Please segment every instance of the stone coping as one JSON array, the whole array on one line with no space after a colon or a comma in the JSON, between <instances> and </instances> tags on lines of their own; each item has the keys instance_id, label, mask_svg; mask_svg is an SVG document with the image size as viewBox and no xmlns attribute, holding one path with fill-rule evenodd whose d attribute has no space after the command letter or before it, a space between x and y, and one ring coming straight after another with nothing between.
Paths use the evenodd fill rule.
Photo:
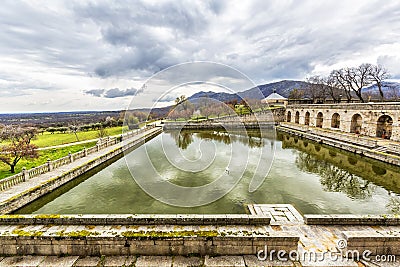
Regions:
<instances>
[{"instance_id":1,"label":"stone coping","mask_svg":"<svg viewBox=\"0 0 400 267\"><path fill-rule=\"evenodd\" d=\"M400 231L390 230L376 230L374 231L371 230L367 231L344 231L343 235L346 241L346 251L356 251L360 253L367 251L372 255L378 255L383 256L387 259L395 259L400 253ZM391 266L400 266L396 264Z\"/></svg>"},{"instance_id":2,"label":"stone coping","mask_svg":"<svg viewBox=\"0 0 400 267\"><path fill-rule=\"evenodd\" d=\"M365 215L343 214L321 215L310 214L306 214L302 216L304 217L304 222L308 225L388 225L393 226L400 225L400 216L396 215Z\"/></svg>"},{"instance_id":3,"label":"stone coping","mask_svg":"<svg viewBox=\"0 0 400 267\"><path fill-rule=\"evenodd\" d=\"M66 225L150 225L158 225L162 224L171 225L177 224L178 225L269 225L271 218L269 215L262 216L258 215L240 214L129 214L121 215L117 214L99 215L61 215L52 214L48 215L0 215L0 225L18 224L21 225L47 224Z\"/></svg>"},{"instance_id":4,"label":"stone coping","mask_svg":"<svg viewBox=\"0 0 400 267\"><path fill-rule=\"evenodd\" d=\"M116 256L121 255L231 255L256 255L257 251L267 246L271 249L276 250L295 250L298 245L299 237L291 234L282 232L280 235L239 237L233 236L213 236L209 237L203 236L161 237L117 237L95 236L78 237L52 236L43 235L39 237L35 236L0 236L0 255L68 255L89 256L112 255Z\"/></svg>"}]
</instances>

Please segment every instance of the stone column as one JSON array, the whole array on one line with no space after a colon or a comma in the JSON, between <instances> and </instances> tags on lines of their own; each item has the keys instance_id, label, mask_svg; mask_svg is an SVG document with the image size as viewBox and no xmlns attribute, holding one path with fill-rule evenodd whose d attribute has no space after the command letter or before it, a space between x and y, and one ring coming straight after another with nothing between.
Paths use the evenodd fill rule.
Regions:
<instances>
[{"instance_id":1,"label":"stone column","mask_svg":"<svg viewBox=\"0 0 400 267\"><path fill-rule=\"evenodd\" d=\"M53 170L53 165L51 160L49 159L47 159L47 164L48 170L49 172Z\"/></svg>"},{"instance_id":2,"label":"stone column","mask_svg":"<svg viewBox=\"0 0 400 267\"><path fill-rule=\"evenodd\" d=\"M26 167L23 167L22 170L23 177L24 181L30 180L29 179L29 174L27 170L26 171Z\"/></svg>"}]
</instances>

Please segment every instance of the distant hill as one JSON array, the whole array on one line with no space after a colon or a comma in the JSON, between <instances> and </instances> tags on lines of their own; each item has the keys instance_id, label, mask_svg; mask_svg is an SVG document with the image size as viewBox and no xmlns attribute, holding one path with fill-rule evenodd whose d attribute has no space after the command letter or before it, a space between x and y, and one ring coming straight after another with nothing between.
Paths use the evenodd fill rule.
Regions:
<instances>
[{"instance_id":1,"label":"distant hill","mask_svg":"<svg viewBox=\"0 0 400 267\"><path fill-rule=\"evenodd\" d=\"M203 92L203 91L196 93L188 98L190 101L195 102L197 98L204 97L208 97L220 101L224 102L236 99L236 100L240 100L245 98L250 99L261 99L266 97L271 94L275 90L279 94L285 97L288 97L291 91L296 88L301 88L307 85L307 83L302 81L288 80L285 80L277 82L260 85L254 88L249 89L242 92L238 92L237 94L231 93L233 94L223 92L217 93L211 91L207 92ZM261 90L262 96L260 93Z\"/></svg>"},{"instance_id":2,"label":"distant hill","mask_svg":"<svg viewBox=\"0 0 400 267\"><path fill-rule=\"evenodd\" d=\"M266 97L272 93L273 93L273 89L277 91L275 92L285 97L288 97L291 91L296 88L298 89L302 88L308 84L307 82L291 80L282 80L282 81L271 83L260 85L257 86L257 88L253 88L245 91L241 94L242 97L251 99L258 98L257 96L259 96L258 90L260 90L264 96L265 97Z\"/></svg>"},{"instance_id":3,"label":"distant hill","mask_svg":"<svg viewBox=\"0 0 400 267\"><path fill-rule=\"evenodd\" d=\"M383 82L382 85L382 90L383 92L385 97L392 97L396 95L396 96L400 97L400 83L396 82ZM375 94L379 94L378 88L376 84L373 85L363 89L362 92L365 93Z\"/></svg>"}]
</instances>

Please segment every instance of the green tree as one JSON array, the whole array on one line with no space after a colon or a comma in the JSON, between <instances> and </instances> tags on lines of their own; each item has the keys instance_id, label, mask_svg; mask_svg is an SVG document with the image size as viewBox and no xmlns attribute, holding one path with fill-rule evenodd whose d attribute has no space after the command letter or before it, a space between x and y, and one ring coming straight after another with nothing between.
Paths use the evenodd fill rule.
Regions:
<instances>
[{"instance_id":1,"label":"green tree","mask_svg":"<svg viewBox=\"0 0 400 267\"><path fill-rule=\"evenodd\" d=\"M128 126L129 130L136 129L140 128L139 127L138 122L139 124L139 121L137 117L131 114L127 115L126 119L126 123Z\"/></svg>"}]
</instances>

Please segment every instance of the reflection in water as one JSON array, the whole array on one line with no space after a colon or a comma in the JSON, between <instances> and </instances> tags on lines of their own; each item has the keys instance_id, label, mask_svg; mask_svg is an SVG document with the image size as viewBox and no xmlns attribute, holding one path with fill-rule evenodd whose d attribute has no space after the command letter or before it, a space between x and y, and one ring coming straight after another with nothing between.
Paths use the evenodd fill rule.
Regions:
<instances>
[{"instance_id":1,"label":"reflection in water","mask_svg":"<svg viewBox=\"0 0 400 267\"><path fill-rule=\"evenodd\" d=\"M386 206L390 212L394 213L395 214L400 214L400 197L395 195L391 195L391 196L387 205Z\"/></svg>"},{"instance_id":2,"label":"reflection in water","mask_svg":"<svg viewBox=\"0 0 400 267\"><path fill-rule=\"evenodd\" d=\"M363 199L370 198L374 191L375 186L368 181L361 178L357 176L326 161L320 160L311 155L304 152L299 152L296 160L296 164L299 169L308 172L316 173L321 177L320 181L326 191L333 192L340 192L344 193L351 198L358 199Z\"/></svg>"},{"instance_id":3,"label":"reflection in water","mask_svg":"<svg viewBox=\"0 0 400 267\"><path fill-rule=\"evenodd\" d=\"M137 149L105 168L89 175L78 184L60 189L20 210L19 213L58 213L62 214L131 213L244 213L246 204L257 203L291 203L303 213L321 214L342 213L365 214L400 213L400 168L319 144L288 135L278 135L278 140L251 131L245 134L245 132L188 131L163 133L143 146L152 156L156 170L174 184L191 187L201 186L216 180L216 173L224 173L228 162L232 161L230 169L232 175L239 166L245 164L246 168L242 178L232 191L220 199L207 205L193 208L172 207L156 200L145 193L131 176L125 161L131 159L140 171L140 176L146 179L151 178L148 170L143 167L143 158ZM259 166L264 166L274 155L274 160L271 170L259 189L254 192L249 192L249 185ZM198 162L191 166L191 160L199 160L204 163L205 168L197 172ZM181 166L184 158L190 159ZM211 152L216 158L207 157ZM169 162L165 153L170 153ZM160 148L162 137L164 146ZM208 165L210 158L213 162ZM261 159L257 156L262 153Z\"/></svg>"},{"instance_id":4,"label":"reflection in water","mask_svg":"<svg viewBox=\"0 0 400 267\"><path fill-rule=\"evenodd\" d=\"M193 141L193 133L188 131L172 131L170 132L171 138L172 136L175 141L177 146L182 149L187 149L187 148Z\"/></svg>"},{"instance_id":5,"label":"reflection in water","mask_svg":"<svg viewBox=\"0 0 400 267\"><path fill-rule=\"evenodd\" d=\"M203 131L195 132L187 130L182 130L180 131L168 131L167 133L174 139L177 146L182 149L187 149L190 144L194 142L193 136L195 135L201 139L218 141L228 145L232 144L232 142L239 142L251 148L258 148L262 147L266 144L261 136L260 131L253 130L251 131L236 131L232 132L220 131ZM273 141L272 141L271 147L273 147Z\"/></svg>"}]
</instances>

